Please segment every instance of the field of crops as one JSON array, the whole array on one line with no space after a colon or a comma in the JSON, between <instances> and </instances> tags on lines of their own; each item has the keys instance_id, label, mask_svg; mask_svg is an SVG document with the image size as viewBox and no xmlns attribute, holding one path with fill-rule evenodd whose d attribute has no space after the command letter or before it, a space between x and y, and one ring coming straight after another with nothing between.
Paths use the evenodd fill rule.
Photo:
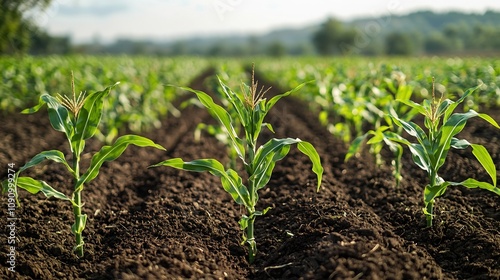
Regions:
<instances>
[{"instance_id":1,"label":"field of crops","mask_svg":"<svg viewBox=\"0 0 500 280\"><path fill-rule=\"evenodd\" d=\"M6 264L0 273L0 278L35 279L106 279L500 279L500 190L497 186L500 159L500 60L487 58L258 58L251 60L229 59L126 57L4 57L0 59L2 82L0 89L0 152L3 218L0 222L2 239L0 262Z\"/></svg>"}]
</instances>

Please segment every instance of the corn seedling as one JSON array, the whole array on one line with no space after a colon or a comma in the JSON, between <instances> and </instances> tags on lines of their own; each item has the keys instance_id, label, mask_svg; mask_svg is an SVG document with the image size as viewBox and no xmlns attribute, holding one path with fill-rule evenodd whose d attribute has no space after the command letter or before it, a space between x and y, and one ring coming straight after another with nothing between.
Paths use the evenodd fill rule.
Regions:
<instances>
[{"instance_id":1,"label":"corn seedling","mask_svg":"<svg viewBox=\"0 0 500 280\"><path fill-rule=\"evenodd\" d=\"M398 79L399 83L397 85L390 79L385 78L385 85L390 93L379 98L378 102L368 103L367 106L374 116L380 116L375 118L374 124L375 128L355 138L351 143L345 158L345 162L359 151L365 140L369 138L366 144L370 146L370 153L374 155L376 166L380 166L383 162L381 154L383 144L387 145L394 155L391 164L393 167L393 173L396 183L396 188L398 188L403 178L401 174L403 149L400 144L391 140L393 133L401 135L402 127L395 126L389 115L383 112L393 112L394 115L403 116L403 120L410 121L418 112L401 102L396 102L396 100L402 100L409 101L412 94L412 87L407 85L403 79ZM385 121L385 125L381 124Z\"/></svg>"},{"instance_id":2,"label":"corn seedling","mask_svg":"<svg viewBox=\"0 0 500 280\"><path fill-rule=\"evenodd\" d=\"M81 193L85 185L96 177L102 164L107 161L112 161L118 158L130 144L142 147L154 147L160 149L165 149L148 139L137 135L127 135L119 137L111 146L103 146L92 158L89 166L85 173L80 174L80 159L85 146L85 141L95 134L101 120L103 105L103 100L116 84L103 90L86 95L82 93L76 96L72 77L73 98L59 95L55 97L48 94L42 94L37 106L21 111L25 114L35 113L46 103L48 107L48 113L51 125L56 130L64 133L68 141L72 155L70 163L66 160L64 153L58 150L43 151L35 156L17 171L14 181L16 200L19 206L17 187L34 194L41 192L47 197L53 197L71 202L73 209L75 221L71 228L76 240L75 252L81 258L84 253L84 243L82 233L86 225L87 215L82 212L83 203ZM20 173L44 161L50 160L64 165L73 177L73 192L71 198L53 188L47 182L27 177L19 177ZM3 181L3 190L6 191L9 183L8 181Z\"/></svg>"},{"instance_id":3,"label":"corn seedling","mask_svg":"<svg viewBox=\"0 0 500 280\"><path fill-rule=\"evenodd\" d=\"M264 126L272 130L272 126L263 122L266 115L278 100L300 89L304 85L299 85L291 91L275 96L268 100L264 96L265 92L262 88L259 92L252 74L252 82L250 86L242 84L242 94L236 93L219 78L219 83L227 99L235 111L239 121L235 122L231 114L221 106L215 103L209 95L203 92L189 88L182 88L194 93L209 112L220 123L237 153L238 157L243 163L248 178L245 185L241 176L232 168L225 169L220 162L214 159L200 159L187 162L179 158L168 159L153 166L167 166L184 170L200 172L207 171L216 176L220 177L223 188L230 194L237 204L243 205L247 212L238 222L243 233L243 244L247 244L249 251L249 263L253 262L257 252L257 247L254 234L254 222L257 216L264 215L271 207L260 210L255 209L258 199L258 191L266 186L270 179L276 162L282 159L288 154L291 145L296 144L301 152L308 156L312 163L312 170L318 177L317 191L320 187L323 171L319 156L313 145L297 138L272 139L257 148L257 142L260 132ZM236 132L235 124L244 133L244 137L240 137Z\"/></svg>"},{"instance_id":4,"label":"corn seedling","mask_svg":"<svg viewBox=\"0 0 500 280\"><path fill-rule=\"evenodd\" d=\"M389 136L391 140L407 146L412 154L413 161L419 167L427 172L429 183L424 190L424 207L423 211L426 217L428 227L432 226L434 210L435 199L445 193L447 187L460 185L470 188L480 188L488 190L500 195L500 190L497 186L496 168L490 155L484 146L477 144L471 144L467 140L454 137L465 128L467 120L473 117L480 117L500 130L498 123L488 115L471 110L465 113L454 113L455 108L479 87L469 89L456 101L436 99L433 89L432 100L425 99L421 104L408 100L400 100L405 104L415 109L425 117L424 124L427 129L427 133L414 122L402 120L394 112L391 116L395 124L401 127L411 136L415 137L418 143L412 143L401 136L394 133ZM472 153L492 179L492 183L479 181L472 178L459 182L445 181L438 173L445 162L450 148L463 149L472 146Z\"/></svg>"},{"instance_id":5,"label":"corn seedling","mask_svg":"<svg viewBox=\"0 0 500 280\"><path fill-rule=\"evenodd\" d=\"M394 158L392 161L393 169L394 167L393 175L396 181L396 188L398 188L402 179L401 170L402 165L401 162L403 151L403 149L401 145L391 140L392 133L389 126L382 126L375 130L370 130L364 134L354 139L349 147L348 151L345 157L344 161L347 161L360 150L361 146L365 140L369 137L371 137L366 143L371 146L370 152L380 154L383 147L380 143L385 143L394 154Z\"/></svg>"},{"instance_id":6,"label":"corn seedling","mask_svg":"<svg viewBox=\"0 0 500 280\"><path fill-rule=\"evenodd\" d=\"M232 144L231 139L225 131L223 127L217 124L211 124L199 123L196 128L194 133L195 141L198 142L201 140L201 134L203 130L211 136L214 137L222 144L226 147L229 160L225 167L236 170L237 168L238 153ZM218 81L214 80L213 85L210 86L219 94L217 96L221 98L222 105L227 108L228 113L230 113L232 122L239 122L237 111L232 108L232 104L225 98L225 94L220 89ZM194 97L190 99L185 103L197 105L199 107L204 107L201 102L197 98ZM240 124L234 123L233 127L237 136L240 132ZM229 76L224 70L221 74L224 76ZM212 85L212 79L210 79L211 83Z\"/></svg>"}]
</instances>

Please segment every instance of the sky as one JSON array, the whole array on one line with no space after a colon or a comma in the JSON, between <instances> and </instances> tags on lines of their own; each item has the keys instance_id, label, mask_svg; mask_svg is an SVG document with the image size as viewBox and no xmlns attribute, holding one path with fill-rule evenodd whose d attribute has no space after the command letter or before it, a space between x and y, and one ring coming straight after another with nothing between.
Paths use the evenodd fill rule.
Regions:
<instances>
[{"instance_id":1,"label":"sky","mask_svg":"<svg viewBox=\"0 0 500 280\"><path fill-rule=\"evenodd\" d=\"M449 10L481 13L489 9L500 12L500 1L492 0L465 0L447 1L429 0L415 1L393 0L362 0L340 1L313 0L171 0L53 0L50 8L34 17L36 23L54 35L69 35L74 43L82 43L97 40L104 43L113 41L119 38L173 40L198 36L234 34L261 34L279 28L289 27L296 28L320 23L329 17L347 21L362 17L375 17L383 15L398 15L420 10L430 10L438 12L444 12Z\"/></svg>"}]
</instances>

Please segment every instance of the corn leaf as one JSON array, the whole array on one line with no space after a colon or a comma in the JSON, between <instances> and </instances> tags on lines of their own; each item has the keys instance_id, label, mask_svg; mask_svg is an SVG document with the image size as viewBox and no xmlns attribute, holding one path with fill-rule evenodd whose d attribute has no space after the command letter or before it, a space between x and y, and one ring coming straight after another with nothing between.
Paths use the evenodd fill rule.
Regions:
<instances>
[{"instance_id":1,"label":"corn leaf","mask_svg":"<svg viewBox=\"0 0 500 280\"><path fill-rule=\"evenodd\" d=\"M245 186L243 185L241 177L232 169L225 170L223 165L218 161L214 159L200 159L186 162L179 158L168 159L149 167L167 166L182 170L199 172L203 172L207 171L213 175L221 178L222 185L226 192L228 192L236 202L236 203L241 204L247 207L251 207L250 196Z\"/></svg>"},{"instance_id":2,"label":"corn leaf","mask_svg":"<svg viewBox=\"0 0 500 280\"><path fill-rule=\"evenodd\" d=\"M67 162L62 152L57 150L51 150L49 151L44 151L40 153L35 156L23 166L19 169L18 173L19 173L40 163L45 160L52 160L52 161L61 163L66 166L66 167L71 174L75 175L74 171Z\"/></svg>"},{"instance_id":3,"label":"corn leaf","mask_svg":"<svg viewBox=\"0 0 500 280\"><path fill-rule=\"evenodd\" d=\"M55 130L63 132L66 134L68 139L72 139L71 138L74 133L74 129L73 126L68 109L59 103L57 99L47 94L41 95L45 100L48 106L49 117L51 124Z\"/></svg>"},{"instance_id":4,"label":"corn leaf","mask_svg":"<svg viewBox=\"0 0 500 280\"><path fill-rule=\"evenodd\" d=\"M391 141L400 143L408 146L412 144L412 143L408 141L408 140L404 138L400 135L391 131L386 131L384 134L387 139Z\"/></svg>"},{"instance_id":5,"label":"corn leaf","mask_svg":"<svg viewBox=\"0 0 500 280\"><path fill-rule=\"evenodd\" d=\"M391 151L396 152L396 153L398 156L400 158L402 154L402 146L396 142L392 140L391 141L392 134L393 133L388 131L383 133L382 132L384 144L385 143L388 146Z\"/></svg>"},{"instance_id":6,"label":"corn leaf","mask_svg":"<svg viewBox=\"0 0 500 280\"><path fill-rule=\"evenodd\" d=\"M220 84L223 91L228 100L233 106L237 113L240 118L241 123L243 126L247 126L247 122L249 119L249 113L244 104L245 100L231 89L217 76L219 84Z\"/></svg>"},{"instance_id":7,"label":"corn leaf","mask_svg":"<svg viewBox=\"0 0 500 280\"><path fill-rule=\"evenodd\" d=\"M32 194L36 194L41 191L46 197L54 197L59 199L71 201L72 200L62 193L54 189L45 182L40 180L36 180L30 177L18 177L16 182L17 186L31 193Z\"/></svg>"},{"instance_id":8,"label":"corn leaf","mask_svg":"<svg viewBox=\"0 0 500 280\"><path fill-rule=\"evenodd\" d=\"M313 145L308 142L302 141L298 143L298 149L304 154L309 157L313 165L312 167L312 171L317 175L317 191L319 191L321 187L322 177L323 172L324 170L322 166L318 152L316 150Z\"/></svg>"},{"instance_id":9,"label":"corn leaf","mask_svg":"<svg viewBox=\"0 0 500 280\"><path fill-rule=\"evenodd\" d=\"M268 101L265 104L264 112L265 110L266 114L280 99L289 95L299 90L308 83L312 82L310 81L300 84L293 89L284 93L277 95L273 97Z\"/></svg>"},{"instance_id":10,"label":"corn leaf","mask_svg":"<svg viewBox=\"0 0 500 280\"><path fill-rule=\"evenodd\" d=\"M66 133L67 139L71 139L74 133L73 123L72 123L68 109L61 104L57 99L47 94L43 94L40 98L39 104L34 107L26 109L21 112L24 114L29 114L37 112L46 102L48 109L49 119L52 126L55 130Z\"/></svg>"},{"instance_id":11,"label":"corn leaf","mask_svg":"<svg viewBox=\"0 0 500 280\"><path fill-rule=\"evenodd\" d=\"M424 106L413 101L409 99L396 99L397 102L400 102L418 111L419 114L425 115L426 111L424 107Z\"/></svg>"},{"instance_id":12,"label":"corn leaf","mask_svg":"<svg viewBox=\"0 0 500 280\"><path fill-rule=\"evenodd\" d=\"M463 139L458 139L454 137L453 137L450 144L452 145L450 146L456 149L464 149L470 146L471 145L467 140Z\"/></svg>"},{"instance_id":13,"label":"corn leaf","mask_svg":"<svg viewBox=\"0 0 500 280\"><path fill-rule=\"evenodd\" d=\"M495 127L499 129L500 129L500 126L499 125L493 118L486 114L478 113L478 115L476 115L489 123Z\"/></svg>"},{"instance_id":14,"label":"corn leaf","mask_svg":"<svg viewBox=\"0 0 500 280\"><path fill-rule=\"evenodd\" d=\"M458 100L453 103L446 109L443 120L443 124L447 122L449 118L453 113L457 106L465 100L466 98L467 97L480 87L482 86L480 85L477 86L472 88L467 89L464 93Z\"/></svg>"},{"instance_id":15,"label":"corn leaf","mask_svg":"<svg viewBox=\"0 0 500 280\"><path fill-rule=\"evenodd\" d=\"M75 222L72 226L71 229L73 233L82 233L85 228L87 219L87 215L85 214L81 215L79 215L75 217ZM77 246L83 246L83 241L81 244L77 244L74 249L75 251Z\"/></svg>"},{"instance_id":16,"label":"corn leaf","mask_svg":"<svg viewBox=\"0 0 500 280\"><path fill-rule=\"evenodd\" d=\"M256 153L255 152L255 157L253 163L253 169L256 170L260 169L259 166L264 165L265 165L265 160L268 155L273 154L279 151L283 146L295 144L301 141L300 139L296 139L290 138L279 139L273 138L263 145L259 147Z\"/></svg>"},{"instance_id":17,"label":"corn leaf","mask_svg":"<svg viewBox=\"0 0 500 280\"><path fill-rule=\"evenodd\" d=\"M353 156L360 150L362 144L369 134L367 133L364 134L355 138L351 143L346 154L344 161L347 161Z\"/></svg>"},{"instance_id":18,"label":"corn leaf","mask_svg":"<svg viewBox=\"0 0 500 280\"><path fill-rule=\"evenodd\" d=\"M424 213L428 214L426 210L427 206L427 204L433 202L435 198L436 198L444 194L447 188L450 184L449 182L442 182L441 184L434 186L426 185L425 189L424 190L424 202L425 204Z\"/></svg>"},{"instance_id":19,"label":"corn leaf","mask_svg":"<svg viewBox=\"0 0 500 280\"><path fill-rule=\"evenodd\" d=\"M422 146L423 145L417 144L412 144L408 146L409 149L412 154L412 158L415 163L418 166L422 169L428 172L432 171L431 159L430 159L428 154Z\"/></svg>"},{"instance_id":20,"label":"corn leaf","mask_svg":"<svg viewBox=\"0 0 500 280\"><path fill-rule=\"evenodd\" d=\"M406 132L412 136L417 138L418 142L426 148L429 152L431 148L431 144L430 144L426 134L420 126L419 126L415 123L410 121L408 122L401 119L397 116L393 115L391 115L392 120L399 126L403 128Z\"/></svg>"},{"instance_id":21,"label":"corn leaf","mask_svg":"<svg viewBox=\"0 0 500 280\"><path fill-rule=\"evenodd\" d=\"M428 154L421 144L412 143L407 140L401 136L395 133L391 132L386 132L385 134L388 140L406 145L409 149L412 155L413 162L422 169L428 172L432 168L430 164L431 162L430 158Z\"/></svg>"},{"instance_id":22,"label":"corn leaf","mask_svg":"<svg viewBox=\"0 0 500 280\"><path fill-rule=\"evenodd\" d=\"M238 223L239 223L240 227L241 230L245 230L248 226L248 221L252 218L256 216L262 216L266 214L272 207L268 207L261 211L254 211L250 216L250 217L246 215L242 215L242 216ZM241 244L243 245L247 240L245 234L243 234L243 238Z\"/></svg>"},{"instance_id":23,"label":"corn leaf","mask_svg":"<svg viewBox=\"0 0 500 280\"><path fill-rule=\"evenodd\" d=\"M476 180L472 178L470 178L460 182L446 182L446 184L454 186L464 186L471 189L478 188L485 189L497 194L498 195L500 195L500 188L497 187L487 182L483 182Z\"/></svg>"},{"instance_id":24,"label":"corn leaf","mask_svg":"<svg viewBox=\"0 0 500 280\"><path fill-rule=\"evenodd\" d=\"M158 149L165 150L163 147L155 143L151 140L147 138L135 135L126 135L118 138L113 145L109 146L103 146L99 152L98 152L92 157L90 165L86 172L80 178L75 186L75 191L83 189L83 184L88 182L94 179L98 174L100 168L104 162L108 161L112 161L119 157L125 150L130 144L141 147L154 147Z\"/></svg>"},{"instance_id":25,"label":"corn leaf","mask_svg":"<svg viewBox=\"0 0 500 280\"><path fill-rule=\"evenodd\" d=\"M444 99L446 100L441 101L441 103L439 103L439 107L437 109L437 116L442 116L447 110L451 105L455 104L457 103L449 99Z\"/></svg>"},{"instance_id":26,"label":"corn leaf","mask_svg":"<svg viewBox=\"0 0 500 280\"><path fill-rule=\"evenodd\" d=\"M245 152L244 147L241 140L238 136L232 124L232 119L229 113L222 107L214 102L212 98L207 94L201 91L195 90L188 87L180 87L181 89L195 93L200 101L207 109L210 114L220 122L227 132L231 139L232 145L237 152L239 157L245 162Z\"/></svg>"},{"instance_id":27,"label":"corn leaf","mask_svg":"<svg viewBox=\"0 0 500 280\"><path fill-rule=\"evenodd\" d=\"M45 101L42 97L43 95L39 97L39 103L33 107L25 109L20 112L23 114L32 114L38 112L41 107L43 107L43 104L44 106L46 102Z\"/></svg>"},{"instance_id":28,"label":"corn leaf","mask_svg":"<svg viewBox=\"0 0 500 280\"><path fill-rule=\"evenodd\" d=\"M497 183L497 181L496 168L492 159L489 153L484 146L477 144L470 144L473 149L472 153L485 169L491 178L493 183L493 186L496 187Z\"/></svg>"},{"instance_id":29,"label":"corn leaf","mask_svg":"<svg viewBox=\"0 0 500 280\"><path fill-rule=\"evenodd\" d=\"M241 230L245 230L248 226L248 222L249 218L247 215L242 215L242 216L238 222ZM242 245L247 241L245 233L243 233L243 235L241 245Z\"/></svg>"},{"instance_id":30,"label":"corn leaf","mask_svg":"<svg viewBox=\"0 0 500 280\"><path fill-rule=\"evenodd\" d=\"M257 171L261 172L265 169L265 173L271 172L275 162L281 160L288 152L289 148L284 148L297 143L299 151L309 157L313 165L312 170L317 176L318 183L317 187L318 191L321 185L323 169L319 155L314 147L308 142L303 141L297 138L295 139L291 138L277 139L273 138L257 150L253 164L253 168L257 173ZM259 178L262 173L255 174L255 178ZM256 185L261 188L265 185L260 184ZM269 160L273 162L273 165L269 164Z\"/></svg>"},{"instance_id":31,"label":"corn leaf","mask_svg":"<svg viewBox=\"0 0 500 280\"><path fill-rule=\"evenodd\" d=\"M77 117L75 129L75 134L71 140L72 145L77 154L79 154L83 151L85 144L85 140L93 136L97 130L102 116L103 110L103 98L108 95L111 89L118 84L108 87L102 91L95 92L86 97L83 107L80 110Z\"/></svg>"},{"instance_id":32,"label":"corn leaf","mask_svg":"<svg viewBox=\"0 0 500 280\"><path fill-rule=\"evenodd\" d=\"M369 145L378 143L383 141L386 137L384 133L384 131L390 128L387 126L381 126L381 127L374 131L372 130L366 133L373 135L373 137L368 140L367 143Z\"/></svg>"},{"instance_id":33,"label":"corn leaf","mask_svg":"<svg viewBox=\"0 0 500 280\"><path fill-rule=\"evenodd\" d=\"M434 155L432 165L438 170L444 163L446 159L447 154L451 145L451 142L454 136L463 130L468 119L473 117L478 116L478 113L472 110L468 111L470 112L464 113L456 113L451 116L443 126L439 129L440 135L439 143L433 154Z\"/></svg>"},{"instance_id":34,"label":"corn leaf","mask_svg":"<svg viewBox=\"0 0 500 280\"><path fill-rule=\"evenodd\" d=\"M236 203L243 205L248 208L251 208L256 204L251 202L251 196L248 191L248 190L244 185L241 178L237 173L237 172L231 169L228 169L225 176L220 177L224 190L230 194Z\"/></svg>"},{"instance_id":35,"label":"corn leaf","mask_svg":"<svg viewBox=\"0 0 500 280\"><path fill-rule=\"evenodd\" d=\"M497 187L489 183L485 182L481 182L471 178L468 179L459 183L450 183L453 185L460 185L464 186L468 188L479 188L483 189L488 190L497 194L498 195L500 195L500 188Z\"/></svg>"},{"instance_id":36,"label":"corn leaf","mask_svg":"<svg viewBox=\"0 0 500 280\"><path fill-rule=\"evenodd\" d=\"M269 123L264 123L261 125L267 127L267 129L268 129L273 133L275 133L273 126Z\"/></svg>"},{"instance_id":37,"label":"corn leaf","mask_svg":"<svg viewBox=\"0 0 500 280\"><path fill-rule=\"evenodd\" d=\"M252 119L248 121L248 125L245 128L246 138L248 139L252 139L253 142L256 143L262 129L264 119L267 113L265 110L266 105L265 107L266 100L263 100L258 104L256 106L250 114L252 115L250 115Z\"/></svg>"},{"instance_id":38,"label":"corn leaf","mask_svg":"<svg viewBox=\"0 0 500 280\"><path fill-rule=\"evenodd\" d=\"M264 155L259 155L260 148L257 153L262 160L255 165L254 173L252 175L249 179L250 182L254 182L253 189L256 191L266 186L270 179L276 162L283 159L288 153L290 149L290 144L286 144L280 145L279 140L277 139L272 139L261 147L261 148L265 150L264 146L269 145L274 145L274 149L270 150ZM257 198L255 196L255 204Z\"/></svg>"}]
</instances>

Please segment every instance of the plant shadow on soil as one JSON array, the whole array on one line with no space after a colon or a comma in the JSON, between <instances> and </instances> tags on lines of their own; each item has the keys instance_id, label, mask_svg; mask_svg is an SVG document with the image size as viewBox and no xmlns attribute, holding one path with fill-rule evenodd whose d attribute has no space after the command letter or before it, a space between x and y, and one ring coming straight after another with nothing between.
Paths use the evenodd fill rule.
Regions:
<instances>
[{"instance_id":1,"label":"plant shadow on soil","mask_svg":"<svg viewBox=\"0 0 500 280\"><path fill-rule=\"evenodd\" d=\"M5 268L0 271L0 278L35 279L76 278L99 279L500 279L500 197L485 190L471 190L460 187L450 188L445 195L437 200L435 226L427 229L422 211L422 194L426 176L413 164L407 150L404 157L403 170L404 179L399 190L395 188L390 166L375 167L373 158L365 151L346 163L342 162L348 148L318 124L316 116L298 99L290 97L281 100L269 114L266 120L275 127L276 135L268 133L264 137L297 137L310 142L317 148L325 168L324 180L320 193L315 190L316 179L307 158L294 148L286 158L278 163L269 185L260 192L259 208L272 207L271 211L256 220L256 237L259 251L255 264L249 265L246 260L246 248L240 245L241 233L237 222L244 212L221 187L218 179L206 173L191 173L164 167L148 169L149 165L171 157L181 157L187 160L210 157L225 161L224 147L207 134L198 142L194 140L193 132L197 123L212 121L204 110L193 106L183 110L181 118L167 117L161 129L142 134L167 148L167 152L146 148L129 147L118 161L104 164L98 177L83 189L84 212L90 216L85 231L85 256L78 260L72 252L74 239L70 229L73 219L71 206L66 202L21 193L22 208L16 209L16 274L11 274L6 267L8 248L5 237L9 234L6 218L0 220L2 240L0 261ZM67 150L63 136L50 127L45 111L32 115L13 114L3 117L0 133L0 163L6 168L0 174L6 178L7 163L15 163L19 167L40 151L51 149ZM472 157L470 150L450 153L442 172L444 179L461 180L469 176L482 180L489 179ZM471 142L484 144L490 152L497 167L500 161L500 132L480 120L472 119L460 135ZM49 183L69 195L71 183L62 166L45 164L24 173ZM203 81L214 72L208 71L191 83L191 88L208 90ZM85 151L93 152L99 149L100 143L90 142ZM498 121L500 117L499 110L489 110L489 114ZM274 85L269 95L281 93ZM1 200L6 209L7 201L4 195Z\"/></svg>"}]
</instances>

